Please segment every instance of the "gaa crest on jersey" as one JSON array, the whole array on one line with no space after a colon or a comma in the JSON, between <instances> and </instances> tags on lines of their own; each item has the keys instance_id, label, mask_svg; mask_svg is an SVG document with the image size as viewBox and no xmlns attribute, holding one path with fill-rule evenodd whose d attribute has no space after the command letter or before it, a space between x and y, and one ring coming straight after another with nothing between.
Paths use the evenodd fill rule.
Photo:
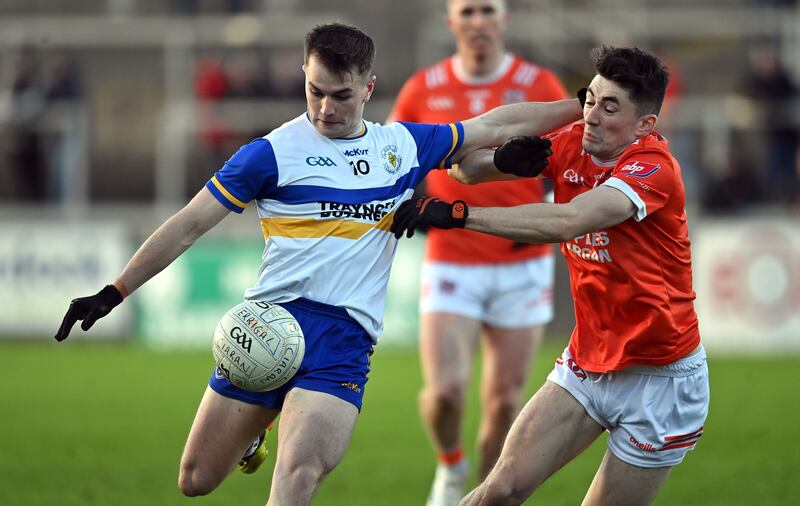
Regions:
<instances>
[{"instance_id":1,"label":"gaa crest on jersey","mask_svg":"<svg viewBox=\"0 0 800 506\"><path fill-rule=\"evenodd\" d=\"M502 96L502 104L506 105L524 102L526 101L526 95L524 91L520 89L508 89L503 91Z\"/></svg>"},{"instance_id":2,"label":"gaa crest on jersey","mask_svg":"<svg viewBox=\"0 0 800 506\"><path fill-rule=\"evenodd\" d=\"M402 157L398 153L397 145L387 145L382 150L380 154L383 164L384 169L391 174L393 174L399 171L402 161Z\"/></svg>"}]
</instances>

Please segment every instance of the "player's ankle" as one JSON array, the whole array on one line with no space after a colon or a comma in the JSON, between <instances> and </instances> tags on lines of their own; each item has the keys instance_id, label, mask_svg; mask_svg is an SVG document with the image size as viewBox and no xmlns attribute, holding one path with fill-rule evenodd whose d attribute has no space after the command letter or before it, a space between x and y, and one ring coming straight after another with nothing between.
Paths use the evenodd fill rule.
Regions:
<instances>
[{"instance_id":1,"label":"player's ankle","mask_svg":"<svg viewBox=\"0 0 800 506\"><path fill-rule=\"evenodd\" d=\"M444 450L437 452L437 462L451 467L461 464L465 460L465 456L462 445L458 444L457 446L452 449Z\"/></svg>"}]
</instances>

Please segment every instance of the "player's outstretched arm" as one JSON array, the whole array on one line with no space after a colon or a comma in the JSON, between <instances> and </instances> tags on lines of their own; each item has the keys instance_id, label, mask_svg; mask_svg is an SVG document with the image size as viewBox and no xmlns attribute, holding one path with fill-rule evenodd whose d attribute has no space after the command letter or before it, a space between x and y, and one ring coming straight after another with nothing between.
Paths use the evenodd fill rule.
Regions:
<instances>
[{"instance_id":1,"label":"player's outstretched arm","mask_svg":"<svg viewBox=\"0 0 800 506\"><path fill-rule=\"evenodd\" d=\"M124 297L131 293L170 264L196 241L201 236L222 220L230 212L204 187L187 205L166 221L144 242L128 263L117 280L113 284L108 285L95 295L73 299L55 336L56 340L61 341L67 338L76 321L82 320L81 328L85 331L90 329L96 320L105 316L115 307L121 303Z\"/></svg>"},{"instance_id":2,"label":"player's outstretched arm","mask_svg":"<svg viewBox=\"0 0 800 506\"><path fill-rule=\"evenodd\" d=\"M500 145L511 137L522 136L541 136L582 118L582 110L578 99L568 99L552 102L531 102L508 105L495 108L481 115L463 122L464 132L464 140L459 150L453 158L453 163L459 163L465 156L479 148L495 147Z\"/></svg>"},{"instance_id":3,"label":"player's outstretched arm","mask_svg":"<svg viewBox=\"0 0 800 506\"><path fill-rule=\"evenodd\" d=\"M468 154L457 164L452 165L448 170L448 175L452 178L461 183L471 185L483 182L502 181L517 179L517 176L500 172L494 165L494 155L495 149L478 149Z\"/></svg>"},{"instance_id":4,"label":"player's outstretched arm","mask_svg":"<svg viewBox=\"0 0 800 506\"><path fill-rule=\"evenodd\" d=\"M598 186L567 203L561 204L540 203L504 208L473 208L469 210L469 217L465 224L465 228L507 238L518 242L537 243L554 243L567 241L585 234L614 226L632 217L637 209L633 202L623 193L617 189L605 186Z\"/></svg>"},{"instance_id":5,"label":"player's outstretched arm","mask_svg":"<svg viewBox=\"0 0 800 506\"><path fill-rule=\"evenodd\" d=\"M416 228L422 225L439 228L464 228L502 237L518 242L539 243L554 243L567 241L590 232L602 230L618 224L633 216L637 208L625 194L615 188L600 186L578 196L566 204L552 204L546 203L497 208L468 208L462 200L452 204L428 197L403 202L396 212L390 229L398 239L405 233L409 238Z\"/></svg>"},{"instance_id":6,"label":"player's outstretched arm","mask_svg":"<svg viewBox=\"0 0 800 506\"><path fill-rule=\"evenodd\" d=\"M548 165L548 158L552 153L550 140L534 136L517 136L509 139L496 149L480 149L466 155L459 164L449 169L449 175L460 182L466 184L472 184L488 181L498 181L519 178L537 177Z\"/></svg>"}]
</instances>

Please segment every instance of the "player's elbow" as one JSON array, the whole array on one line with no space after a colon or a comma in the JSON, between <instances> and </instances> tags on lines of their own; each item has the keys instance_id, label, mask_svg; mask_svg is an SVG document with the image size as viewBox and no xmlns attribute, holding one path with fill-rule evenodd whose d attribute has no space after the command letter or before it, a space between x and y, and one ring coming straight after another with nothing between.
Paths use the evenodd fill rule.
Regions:
<instances>
[{"instance_id":1,"label":"player's elbow","mask_svg":"<svg viewBox=\"0 0 800 506\"><path fill-rule=\"evenodd\" d=\"M200 220L193 217L188 218L183 220L180 226L180 234L178 241L181 245L183 249L187 249L193 245L207 230L207 228Z\"/></svg>"},{"instance_id":2,"label":"player's elbow","mask_svg":"<svg viewBox=\"0 0 800 506\"><path fill-rule=\"evenodd\" d=\"M482 182L482 178L477 174L473 172L468 171L464 171L460 166L455 166L448 171L450 177L460 183L468 185L474 185Z\"/></svg>"},{"instance_id":3,"label":"player's elbow","mask_svg":"<svg viewBox=\"0 0 800 506\"><path fill-rule=\"evenodd\" d=\"M583 234L583 225L580 213L571 204L564 204L559 206L559 214L556 218L556 226L553 228L555 233L557 242L564 242L569 241Z\"/></svg>"},{"instance_id":4,"label":"player's elbow","mask_svg":"<svg viewBox=\"0 0 800 506\"><path fill-rule=\"evenodd\" d=\"M571 227L563 222L559 224L558 228L555 229L551 238L551 242L556 243L566 242L572 240L577 236L572 231Z\"/></svg>"},{"instance_id":5,"label":"player's elbow","mask_svg":"<svg viewBox=\"0 0 800 506\"><path fill-rule=\"evenodd\" d=\"M204 232L197 226L193 226L187 229L185 234L181 237L180 242L181 246L185 249L187 249L195 243L198 238L202 236Z\"/></svg>"}]
</instances>

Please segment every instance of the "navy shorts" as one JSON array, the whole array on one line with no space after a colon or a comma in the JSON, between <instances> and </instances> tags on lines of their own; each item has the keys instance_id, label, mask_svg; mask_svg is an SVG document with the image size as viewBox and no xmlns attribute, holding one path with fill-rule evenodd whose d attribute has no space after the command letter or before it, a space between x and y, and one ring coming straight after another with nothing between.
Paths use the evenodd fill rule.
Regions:
<instances>
[{"instance_id":1,"label":"navy shorts","mask_svg":"<svg viewBox=\"0 0 800 506\"><path fill-rule=\"evenodd\" d=\"M370 368L370 357L372 353L373 341L364 329L342 308L300 298L293 301L279 304L293 315L303 330L305 341L305 354L301 365L294 377L280 388L266 392L251 392L236 387L215 370L209 381L209 386L220 395L272 409L282 409L285 397L292 388L300 388L327 393L346 401L361 409L364 390Z\"/></svg>"}]
</instances>

